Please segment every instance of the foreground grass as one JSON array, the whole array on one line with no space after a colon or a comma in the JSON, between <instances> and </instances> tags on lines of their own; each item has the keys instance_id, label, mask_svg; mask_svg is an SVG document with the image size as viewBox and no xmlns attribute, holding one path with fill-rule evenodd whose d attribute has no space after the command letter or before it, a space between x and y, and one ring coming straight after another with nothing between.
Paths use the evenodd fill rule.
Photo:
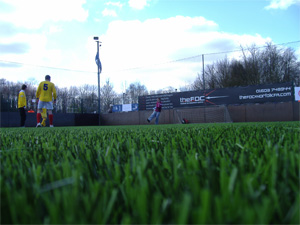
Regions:
<instances>
[{"instance_id":1,"label":"foreground grass","mask_svg":"<svg viewBox=\"0 0 300 225\"><path fill-rule=\"evenodd\" d=\"M11 129L1 129L0 157L1 161L1 224L13 223L17 224L26 223L79 224L98 223L149 224L176 223L185 224L189 223L206 224L210 223L277 224L299 224L299 143L300 139L299 122L280 122L282 123L179 125L104 127L47 128Z\"/></svg>"}]
</instances>

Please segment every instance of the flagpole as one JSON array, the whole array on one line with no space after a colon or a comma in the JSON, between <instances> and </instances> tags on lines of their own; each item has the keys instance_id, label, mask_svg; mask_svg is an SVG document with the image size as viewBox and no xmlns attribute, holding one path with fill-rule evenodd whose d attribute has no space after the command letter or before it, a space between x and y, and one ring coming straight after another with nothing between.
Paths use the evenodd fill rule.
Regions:
<instances>
[{"instance_id":1,"label":"flagpole","mask_svg":"<svg viewBox=\"0 0 300 225\"><path fill-rule=\"evenodd\" d=\"M99 57L99 48L100 44L99 43L99 39L98 37L94 37L95 42L96 40L97 45L97 49L96 62L98 70L98 105L99 115L98 113L99 119L99 127L101 124L100 115L101 111L100 98L100 77L101 67L101 63Z\"/></svg>"},{"instance_id":2,"label":"flagpole","mask_svg":"<svg viewBox=\"0 0 300 225\"><path fill-rule=\"evenodd\" d=\"M98 63L98 97L99 113L99 126L101 125L100 118L101 111L100 98L100 66ZM97 41L97 52L99 58L99 41Z\"/></svg>"}]
</instances>

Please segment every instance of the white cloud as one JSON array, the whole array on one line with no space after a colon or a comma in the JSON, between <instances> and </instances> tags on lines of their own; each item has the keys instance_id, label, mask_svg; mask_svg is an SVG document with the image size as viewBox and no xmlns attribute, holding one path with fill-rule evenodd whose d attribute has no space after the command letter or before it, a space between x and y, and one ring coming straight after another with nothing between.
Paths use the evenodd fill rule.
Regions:
<instances>
[{"instance_id":1,"label":"white cloud","mask_svg":"<svg viewBox=\"0 0 300 225\"><path fill-rule=\"evenodd\" d=\"M1 77L6 79L10 81L16 82L20 81L24 82L30 78L30 77L34 77L39 80L44 78L45 74L49 73L49 69L35 66L35 65L50 66L54 66L61 67L64 60L62 50L47 50L47 36L43 34L25 34L19 33L9 39L1 39L1 43L14 43L21 40L30 46L30 50L23 54L7 54L3 57L1 56L0 60L4 60L10 62L21 62L23 65L18 68L10 69L12 68L0 68L1 73ZM17 64L11 64L14 65L19 65Z\"/></svg>"},{"instance_id":2,"label":"white cloud","mask_svg":"<svg viewBox=\"0 0 300 225\"><path fill-rule=\"evenodd\" d=\"M290 7L290 6L298 3L299 5L300 1L300 0L269 0L271 1L269 5L264 8L268 10L271 9L286 9Z\"/></svg>"},{"instance_id":3,"label":"white cloud","mask_svg":"<svg viewBox=\"0 0 300 225\"><path fill-rule=\"evenodd\" d=\"M205 54L230 51L240 49L240 45L246 47L255 43L258 47L263 45L268 41L272 41L268 38L264 38L259 35L239 35L227 33L219 31L218 24L202 17L189 17L177 16L166 19L149 19L142 22L138 20L124 21L114 21L110 23L106 32L100 39L103 43L100 52L100 56L103 66L103 72L101 76L102 84L107 78L114 84L117 91L121 93L124 82L128 84L138 81L145 85L150 90L161 89L170 86L177 88L193 81L198 73L202 71L201 54ZM226 55L230 58L235 57L239 57L239 51L234 53L222 54L205 55L205 64L209 64L217 60L223 59ZM173 60L187 58L178 62ZM198 55L198 57L191 58L189 57ZM95 51L94 46L92 51Z\"/></svg>"},{"instance_id":4,"label":"white cloud","mask_svg":"<svg viewBox=\"0 0 300 225\"><path fill-rule=\"evenodd\" d=\"M16 46L16 43L23 43L29 46L27 51L22 54L9 54L1 55L0 61L1 60L12 62L21 62L23 65L13 70L8 67L5 68L1 67L1 76L8 80L16 82L22 79L27 79L31 77L36 77L38 80L46 74L49 73L49 68L38 67L34 65L65 68L65 66L73 67L66 63L70 57L66 57L66 54L63 48L50 46L48 41L49 35L63 31L62 26L57 22L64 21L72 21L74 20L82 22L86 20L88 16L88 11L84 10L83 7L85 0L66 0L62 1L58 0L47 1L43 0L28 0L24 1L20 0L3 0L11 9L0 13L0 21L11 25L15 30L14 35L0 37L0 42L4 45ZM58 80L66 74L59 70L51 71ZM67 76L68 79L72 79L72 76ZM59 40L55 46L59 46ZM20 64L11 64L15 66Z\"/></svg>"},{"instance_id":5,"label":"white cloud","mask_svg":"<svg viewBox=\"0 0 300 225\"><path fill-rule=\"evenodd\" d=\"M239 49L240 45L250 45L254 43L262 46L268 39L258 35L237 35L219 31L218 24L203 17L191 17L177 16L165 19L154 18L143 21L135 20L125 21L117 20L110 23L104 35L100 37L102 44L100 51L100 57L103 67L101 78L102 86L108 78L114 85L115 90L119 93L123 91L124 83L141 82L150 90L162 89L169 86L178 88L194 81L197 74L202 72L201 54L229 51ZM69 68L76 70L95 71L95 73L79 73L72 71L57 70L46 68L24 66L15 70L1 67L1 75L6 74L8 80L15 81L29 77L36 77L39 81L47 73L51 74L56 85L60 87L71 86L80 86L84 84L92 84L97 85L97 77L95 60L96 46L92 36L86 38L86 46L71 50L59 48L59 44L50 47L47 39L49 32L57 32L62 31L58 24L50 24L50 29L39 34L19 34L1 39L1 43L5 44L14 43L22 41L31 47L29 51L21 55L12 54L5 56L5 61L21 62L27 64L51 66L61 68ZM205 64L224 58L226 54L215 54L213 55L205 55ZM36 28L53 18L45 16L41 24L35 24ZM231 57L238 57L237 53L231 53ZM180 61L173 61L182 58L188 58ZM189 58L198 54L199 57ZM84 18L80 16L76 19Z\"/></svg>"},{"instance_id":6,"label":"white cloud","mask_svg":"<svg viewBox=\"0 0 300 225\"><path fill-rule=\"evenodd\" d=\"M21 62L25 64L43 65L47 66L48 65L60 65L62 61L61 55L61 50L48 50L47 47L47 36L43 34L24 34L20 33L8 39L1 39L2 44L3 43L16 43L21 40L23 41L21 42L28 44L30 47L29 51L23 54L17 54L5 55L5 59L8 61L19 62Z\"/></svg>"},{"instance_id":7,"label":"white cloud","mask_svg":"<svg viewBox=\"0 0 300 225\"><path fill-rule=\"evenodd\" d=\"M128 2L129 6L135 9L140 10L144 9L147 6L149 6L148 2L152 1L150 0L129 0Z\"/></svg>"},{"instance_id":8,"label":"white cloud","mask_svg":"<svg viewBox=\"0 0 300 225\"><path fill-rule=\"evenodd\" d=\"M218 27L213 21L209 21L202 17L191 18L189 17L178 16L167 19L149 19L144 22L138 20L126 21L115 21L110 23L107 32L102 38L110 52L116 52L123 50L121 54L137 55L136 59L130 62L130 66L145 64L145 62L160 62L163 60L170 60L175 52L181 49L193 48L201 41L201 37L208 36L205 38L209 39L210 33L215 31ZM206 32L202 33L196 30L205 30ZM124 65L128 69L129 61Z\"/></svg>"},{"instance_id":9,"label":"white cloud","mask_svg":"<svg viewBox=\"0 0 300 225\"><path fill-rule=\"evenodd\" d=\"M110 6L115 6L121 8L125 5L119 2L107 2L106 5L108 6L112 5Z\"/></svg>"},{"instance_id":10,"label":"white cloud","mask_svg":"<svg viewBox=\"0 0 300 225\"><path fill-rule=\"evenodd\" d=\"M28 0L24 1L20 0L2 0L7 4L13 7L13 12L3 13L0 14L0 20L12 23L13 24L18 27L23 27L31 29L36 29L42 27L46 22L51 21L55 22L64 21L69 21L76 20L82 22L86 20L88 16L88 11L83 8L84 3L85 4L86 0L54 0L50 1L44 0Z\"/></svg>"},{"instance_id":11,"label":"white cloud","mask_svg":"<svg viewBox=\"0 0 300 225\"><path fill-rule=\"evenodd\" d=\"M115 10L110 10L106 8L102 11L102 15L104 16L108 16L117 17L117 14Z\"/></svg>"},{"instance_id":12,"label":"white cloud","mask_svg":"<svg viewBox=\"0 0 300 225\"><path fill-rule=\"evenodd\" d=\"M59 26L51 25L49 28L49 32L50 34L55 33L61 32L64 30Z\"/></svg>"}]
</instances>

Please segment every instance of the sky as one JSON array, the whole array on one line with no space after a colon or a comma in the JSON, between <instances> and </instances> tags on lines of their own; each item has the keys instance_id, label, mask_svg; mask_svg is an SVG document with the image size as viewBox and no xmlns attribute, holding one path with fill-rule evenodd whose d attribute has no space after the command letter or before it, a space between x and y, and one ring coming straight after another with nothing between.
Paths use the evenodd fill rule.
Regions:
<instances>
[{"instance_id":1,"label":"sky","mask_svg":"<svg viewBox=\"0 0 300 225\"><path fill-rule=\"evenodd\" d=\"M55 85L59 87L81 86L85 84L98 85L97 68L95 61L95 56L97 52L97 44L92 37L98 36L101 42L100 51L100 59L102 63L102 71L100 75L100 83L102 87L108 79L117 93L122 93L132 83L138 82L146 86L148 90L154 90L165 89L169 87L179 88L189 84L195 80L198 74L202 74L202 54L206 65L226 58L240 58L240 52L233 52L241 47L262 46L269 42L276 44L291 43L284 46L293 48L300 60L300 0L54 0L50 1L42 0L0 0L0 77L12 82L37 83L43 81L46 74L50 74Z\"/></svg>"}]
</instances>

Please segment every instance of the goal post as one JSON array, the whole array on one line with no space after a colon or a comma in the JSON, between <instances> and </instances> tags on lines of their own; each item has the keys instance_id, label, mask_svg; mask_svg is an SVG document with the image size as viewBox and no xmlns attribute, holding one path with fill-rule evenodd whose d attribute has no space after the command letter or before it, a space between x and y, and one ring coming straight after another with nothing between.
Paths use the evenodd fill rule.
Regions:
<instances>
[{"instance_id":1,"label":"goal post","mask_svg":"<svg viewBox=\"0 0 300 225\"><path fill-rule=\"evenodd\" d=\"M226 105L217 105L215 106L205 106L190 108L174 108L174 116L176 123L182 123L183 119L187 120L190 123L228 123L232 122L232 120L227 107Z\"/></svg>"}]
</instances>

